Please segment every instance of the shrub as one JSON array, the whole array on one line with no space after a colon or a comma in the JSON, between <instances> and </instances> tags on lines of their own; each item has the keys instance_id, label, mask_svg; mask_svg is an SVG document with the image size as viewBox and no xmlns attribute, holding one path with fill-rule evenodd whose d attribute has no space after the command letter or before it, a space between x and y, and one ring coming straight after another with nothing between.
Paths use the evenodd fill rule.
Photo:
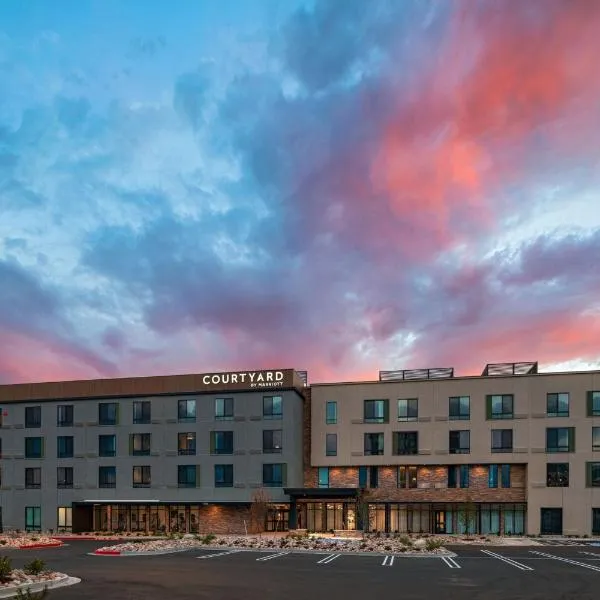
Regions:
<instances>
[{"instance_id":1,"label":"shrub","mask_svg":"<svg viewBox=\"0 0 600 600\"><path fill-rule=\"evenodd\" d=\"M5 540L0 540L0 545L6 545L7 543L7 541Z\"/></svg>"},{"instance_id":2,"label":"shrub","mask_svg":"<svg viewBox=\"0 0 600 600\"><path fill-rule=\"evenodd\" d=\"M0 582L5 582L9 580L11 576L12 572L12 565L10 557L0 557Z\"/></svg>"},{"instance_id":3,"label":"shrub","mask_svg":"<svg viewBox=\"0 0 600 600\"><path fill-rule=\"evenodd\" d=\"M210 533L207 533L202 539L202 543L206 545L210 544L212 542L216 539L216 536L214 534Z\"/></svg>"},{"instance_id":4,"label":"shrub","mask_svg":"<svg viewBox=\"0 0 600 600\"><path fill-rule=\"evenodd\" d=\"M39 575L46 570L46 565L44 561L40 559L34 559L25 565L23 569L27 574L36 576Z\"/></svg>"},{"instance_id":5,"label":"shrub","mask_svg":"<svg viewBox=\"0 0 600 600\"><path fill-rule=\"evenodd\" d=\"M406 546L410 547L414 544L413 543L409 536L405 535L401 535L399 538L400 543L401 543Z\"/></svg>"},{"instance_id":6,"label":"shrub","mask_svg":"<svg viewBox=\"0 0 600 600\"><path fill-rule=\"evenodd\" d=\"M33 541L38 541L39 539L40 538L36 536L32 536L31 539Z\"/></svg>"},{"instance_id":7,"label":"shrub","mask_svg":"<svg viewBox=\"0 0 600 600\"><path fill-rule=\"evenodd\" d=\"M428 538L425 545L426 549L426 550L431 551L438 549L442 546L442 542L443 541L432 538Z\"/></svg>"}]
</instances>

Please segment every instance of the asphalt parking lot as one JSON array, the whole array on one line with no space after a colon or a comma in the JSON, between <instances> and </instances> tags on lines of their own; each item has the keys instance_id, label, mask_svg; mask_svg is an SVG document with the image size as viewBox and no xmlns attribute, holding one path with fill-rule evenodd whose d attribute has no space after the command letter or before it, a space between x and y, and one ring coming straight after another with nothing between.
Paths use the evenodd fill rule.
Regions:
<instances>
[{"instance_id":1,"label":"asphalt parking lot","mask_svg":"<svg viewBox=\"0 0 600 600\"><path fill-rule=\"evenodd\" d=\"M600 587L600 547L584 546L546 546L522 548L461 546L450 549L457 554L454 558L384 556L364 555L291 553L283 551L257 551L199 550L153 557L100 557L87 554L102 544L87 542L76 542L62 548L32 551L7 551L2 554L11 556L14 566L19 566L33 557L43 558L51 568L82 578L81 584L51 592L49 600L98 600L108 598L120 600L206 599L217 600L306 600L329 599L340 596L347 600L378 597L427 600L443 593L445 600L484 599L521 600L597 600Z\"/></svg>"}]
</instances>

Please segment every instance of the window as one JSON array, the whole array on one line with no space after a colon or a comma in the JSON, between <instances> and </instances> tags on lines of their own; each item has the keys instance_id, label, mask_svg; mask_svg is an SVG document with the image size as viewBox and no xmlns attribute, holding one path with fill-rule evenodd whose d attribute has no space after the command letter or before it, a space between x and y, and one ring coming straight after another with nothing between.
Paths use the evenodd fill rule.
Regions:
<instances>
[{"instance_id":1,"label":"window","mask_svg":"<svg viewBox=\"0 0 600 600\"><path fill-rule=\"evenodd\" d=\"M25 528L27 532L34 531L41 531L41 506L25 506Z\"/></svg>"},{"instance_id":2,"label":"window","mask_svg":"<svg viewBox=\"0 0 600 600\"><path fill-rule=\"evenodd\" d=\"M318 467L318 488L329 488L329 467Z\"/></svg>"},{"instance_id":3,"label":"window","mask_svg":"<svg viewBox=\"0 0 600 600\"><path fill-rule=\"evenodd\" d=\"M511 468L509 464L502 464L501 467L501 484L503 488L511 488Z\"/></svg>"},{"instance_id":4,"label":"window","mask_svg":"<svg viewBox=\"0 0 600 600\"><path fill-rule=\"evenodd\" d=\"M282 419L283 408L281 396L267 396L263 398L263 418L268 419Z\"/></svg>"},{"instance_id":5,"label":"window","mask_svg":"<svg viewBox=\"0 0 600 600\"><path fill-rule=\"evenodd\" d=\"M116 488L116 466L100 466L98 473L98 484L99 488Z\"/></svg>"},{"instance_id":6,"label":"window","mask_svg":"<svg viewBox=\"0 0 600 600\"><path fill-rule=\"evenodd\" d=\"M600 391L587 391L587 416L600 416Z\"/></svg>"},{"instance_id":7,"label":"window","mask_svg":"<svg viewBox=\"0 0 600 600\"><path fill-rule=\"evenodd\" d=\"M365 456L382 455L384 454L384 433L364 433L364 452Z\"/></svg>"},{"instance_id":8,"label":"window","mask_svg":"<svg viewBox=\"0 0 600 600\"><path fill-rule=\"evenodd\" d=\"M488 488L498 488L498 464L492 464L488 466Z\"/></svg>"},{"instance_id":9,"label":"window","mask_svg":"<svg viewBox=\"0 0 600 600\"><path fill-rule=\"evenodd\" d=\"M449 397L449 420L470 420L470 396L460 396L458 397Z\"/></svg>"},{"instance_id":10,"label":"window","mask_svg":"<svg viewBox=\"0 0 600 600\"><path fill-rule=\"evenodd\" d=\"M363 466L359 467L359 488L366 488L367 486L368 473L367 468L366 466Z\"/></svg>"},{"instance_id":11,"label":"window","mask_svg":"<svg viewBox=\"0 0 600 600\"><path fill-rule=\"evenodd\" d=\"M600 487L600 462L586 462L586 487Z\"/></svg>"},{"instance_id":12,"label":"window","mask_svg":"<svg viewBox=\"0 0 600 600\"><path fill-rule=\"evenodd\" d=\"M41 428L41 406L35 406L31 407L25 407L25 428Z\"/></svg>"},{"instance_id":13,"label":"window","mask_svg":"<svg viewBox=\"0 0 600 600\"><path fill-rule=\"evenodd\" d=\"M369 469L369 487L372 488L377 488L378 486L378 473L379 471L377 466L370 466Z\"/></svg>"},{"instance_id":14,"label":"window","mask_svg":"<svg viewBox=\"0 0 600 600\"><path fill-rule=\"evenodd\" d=\"M569 393L547 393L547 416L552 417L569 417Z\"/></svg>"},{"instance_id":15,"label":"window","mask_svg":"<svg viewBox=\"0 0 600 600\"><path fill-rule=\"evenodd\" d=\"M73 413L74 415L73 405L58 405L57 408L57 427L69 427L73 426Z\"/></svg>"},{"instance_id":16,"label":"window","mask_svg":"<svg viewBox=\"0 0 600 600\"><path fill-rule=\"evenodd\" d=\"M25 458L39 459L43 458L44 452L44 439L41 437L25 437Z\"/></svg>"},{"instance_id":17,"label":"window","mask_svg":"<svg viewBox=\"0 0 600 600\"><path fill-rule=\"evenodd\" d=\"M199 487L199 467L196 465L178 465L178 487L183 488L192 488Z\"/></svg>"},{"instance_id":18,"label":"window","mask_svg":"<svg viewBox=\"0 0 600 600\"><path fill-rule=\"evenodd\" d=\"M74 453L74 440L73 436L57 436L57 458L72 458Z\"/></svg>"},{"instance_id":19,"label":"window","mask_svg":"<svg viewBox=\"0 0 600 600\"><path fill-rule=\"evenodd\" d=\"M326 456L337 456L337 434L333 433L326 433Z\"/></svg>"},{"instance_id":20,"label":"window","mask_svg":"<svg viewBox=\"0 0 600 600\"><path fill-rule=\"evenodd\" d=\"M592 535L600 535L600 508L593 508L592 511Z\"/></svg>"},{"instance_id":21,"label":"window","mask_svg":"<svg viewBox=\"0 0 600 600\"><path fill-rule=\"evenodd\" d=\"M57 507L57 532L67 532L72 531L72 506L65 506L63 507Z\"/></svg>"},{"instance_id":22,"label":"window","mask_svg":"<svg viewBox=\"0 0 600 600\"><path fill-rule=\"evenodd\" d=\"M409 399L398 399L398 421L406 422L407 421L418 421L418 398L411 398Z\"/></svg>"},{"instance_id":23,"label":"window","mask_svg":"<svg viewBox=\"0 0 600 600\"><path fill-rule=\"evenodd\" d=\"M397 476L397 486L400 488L418 488L417 473L417 466L399 466Z\"/></svg>"},{"instance_id":24,"label":"window","mask_svg":"<svg viewBox=\"0 0 600 600\"><path fill-rule=\"evenodd\" d=\"M196 455L196 432L184 432L182 433L178 433L178 455Z\"/></svg>"},{"instance_id":25,"label":"window","mask_svg":"<svg viewBox=\"0 0 600 600\"><path fill-rule=\"evenodd\" d=\"M98 424L100 425L113 426L118 424L118 403L100 403L98 406Z\"/></svg>"},{"instance_id":26,"label":"window","mask_svg":"<svg viewBox=\"0 0 600 600\"><path fill-rule=\"evenodd\" d=\"M364 400L364 423L389 423L389 400Z\"/></svg>"},{"instance_id":27,"label":"window","mask_svg":"<svg viewBox=\"0 0 600 600\"><path fill-rule=\"evenodd\" d=\"M151 449L151 433L136 433L134 434L130 434L129 439L129 445L130 443L129 451L130 455L137 456L145 456L150 455Z\"/></svg>"},{"instance_id":28,"label":"window","mask_svg":"<svg viewBox=\"0 0 600 600\"><path fill-rule=\"evenodd\" d=\"M233 431L212 431L210 434L210 453L215 455L226 454L233 454Z\"/></svg>"},{"instance_id":29,"label":"window","mask_svg":"<svg viewBox=\"0 0 600 600\"><path fill-rule=\"evenodd\" d=\"M41 468L25 468L25 487L29 489L37 489L41 488Z\"/></svg>"},{"instance_id":30,"label":"window","mask_svg":"<svg viewBox=\"0 0 600 600\"><path fill-rule=\"evenodd\" d=\"M57 488L61 489L72 488L73 486L73 467L57 467Z\"/></svg>"},{"instance_id":31,"label":"window","mask_svg":"<svg viewBox=\"0 0 600 600\"><path fill-rule=\"evenodd\" d=\"M134 466L133 471L132 480L134 488L146 487L150 487L151 483L151 466Z\"/></svg>"},{"instance_id":32,"label":"window","mask_svg":"<svg viewBox=\"0 0 600 600\"><path fill-rule=\"evenodd\" d=\"M470 453L470 430L456 430L449 432L449 454L466 454Z\"/></svg>"},{"instance_id":33,"label":"window","mask_svg":"<svg viewBox=\"0 0 600 600\"><path fill-rule=\"evenodd\" d=\"M547 487L569 487L569 463L548 463L546 466Z\"/></svg>"},{"instance_id":34,"label":"window","mask_svg":"<svg viewBox=\"0 0 600 600\"><path fill-rule=\"evenodd\" d=\"M487 407L487 419L513 419L513 404L514 399L513 395L489 395L486 397Z\"/></svg>"},{"instance_id":35,"label":"window","mask_svg":"<svg viewBox=\"0 0 600 600\"><path fill-rule=\"evenodd\" d=\"M116 456L116 435L99 435L99 446L98 453L100 457L112 457Z\"/></svg>"},{"instance_id":36,"label":"window","mask_svg":"<svg viewBox=\"0 0 600 600\"><path fill-rule=\"evenodd\" d=\"M266 487L283 487L287 485L286 478L286 464L263 464L263 485Z\"/></svg>"},{"instance_id":37,"label":"window","mask_svg":"<svg viewBox=\"0 0 600 600\"><path fill-rule=\"evenodd\" d=\"M337 424L337 401L328 401L326 404L326 424Z\"/></svg>"},{"instance_id":38,"label":"window","mask_svg":"<svg viewBox=\"0 0 600 600\"><path fill-rule=\"evenodd\" d=\"M462 465L456 466L452 465L448 466L447 481L448 481L447 486L449 488L469 488L469 465Z\"/></svg>"},{"instance_id":39,"label":"window","mask_svg":"<svg viewBox=\"0 0 600 600\"><path fill-rule=\"evenodd\" d=\"M595 451L600 451L600 427L593 427L592 430L592 450Z\"/></svg>"},{"instance_id":40,"label":"window","mask_svg":"<svg viewBox=\"0 0 600 600\"><path fill-rule=\"evenodd\" d=\"M233 487L233 464L227 464L225 465L215 465L214 469L215 479L215 486L220 488L225 487Z\"/></svg>"},{"instance_id":41,"label":"window","mask_svg":"<svg viewBox=\"0 0 600 600\"><path fill-rule=\"evenodd\" d=\"M234 398L215 398L215 420L232 420L234 416Z\"/></svg>"},{"instance_id":42,"label":"window","mask_svg":"<svg viewBox=\"0 0 600 600\"><path fill-rule=\"evenodd\" d=\"M151 424L151 401L133 401L133 416L132 418L133 424Z\"/></svg>"},{"instance_id":43,"label":"window","mask_svg":"<svg viewBox=\"0 0 600 600\"><path fill-rule=\"evenodd\" d=\"M418 454L418 432L393 432L393 455L414 455Z\"/></svg>"},{"instance_id":44,"label":"window","mask_svg":"<svg viewBox=\"0 0 600 600\"><path fill-rule=\"evenodd\" d=\"M282 429L276 430L263 430L263 453L282 453Z\"/></svg>"},{"instance_id":45,"label":"window","mask_svg":"<svg viewBox=\"0 0 600 600\"><path fill-rule=\"evenodd\" d=\"M546 428L546 452L550 453L567 452L575 452L575 427L569 427L567 428Z\"/></svg>"},{"instance_id":46,"label":"window","mask_svg":"<svg viewBox=\"0 0 600 600\"><path fill-rule=\"evenodd\" d=\"M178 400L178 422L196 422L196 402L195 398L190 400Z\"/></svg>"},{"instance_id":47,"label":"window","mask_svg":"<svg viewBox=\"0 0 600 600\"><path fill-rule=\"evenodd\" d=\"M491 452L494 453L513 452L513 429L493 429L491 432Z\"/></svg>"}]
</instances>

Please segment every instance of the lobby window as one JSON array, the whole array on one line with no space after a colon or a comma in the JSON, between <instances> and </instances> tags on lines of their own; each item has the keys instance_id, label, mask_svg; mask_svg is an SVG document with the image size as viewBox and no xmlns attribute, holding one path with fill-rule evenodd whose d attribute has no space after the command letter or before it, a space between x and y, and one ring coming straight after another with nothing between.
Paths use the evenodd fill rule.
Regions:
<instances>
[{"instance_id":1,"label":"lobby window","mask_svg":"<svg viewBox=\"0 0 600 600\"><path fill-rule=\"evenodd\" d=\"M337 434L333 433L326 433L326 456L337 456Z\"/></svg>"},{"instance_id":2,"label":"lobby window","mask_svg":"<svg viewBox=\"0 0 600 600\"><path fill-rule=\"evenodd\" d=\"M73 405L58 405L57 408L57 427L72 427L74 420L74 409Z\"/></svg>"},{"instance_id":3,"label":"lobby window","mask_svg":"<svg viewBox=\"0 0 600 600\"><path fill-rule=\"evenodd\" d=\"M98 406L98 424L106 426L113 426L118 424L118 403L100 403Z\"/></svg>"},{"instance_id":4,"label":"lobby window","mask_svg":"<svg viewBox=\"0 0 600 600\"><path fill-rule=\"evenodd\" d=\"M505 453L513 451L513 429L493 429L491 432L491 453Z\"/></svg>"},{"instance_id":5,"label":"lobby window","mask_svg":"<svg viewBox=\"0 0 600 600\"><path fill-rule=\"evenodd\" d=\"M451 465L448 466L447 479L447 487L450 488L469 488L469 465Z\"/></svg>"},{"instance_id":6,"label":"lobby window","mask_svg":"<svg viewBox=\"0 0 600 600\"><path fill-rule=\"evenodd\" d=\"M41 531L41 506L25 506L25 527L26 531L30 532L35 531Z\"/></svg>"},{"instance_id":7,"label":"lobby window","mask_svg":"<svg viewBox=\"0 0 600 600\"><path fill-rule=\"evenodd\" d=\"M569 463L548 463L546 466L546 473L547 487L569 487Z\"/></svg>"},{"instance_id":8,"label":"lobby window","mask_svg":"<svg viewBox=\"0 0 600 600\"><path fill-rule=\"evenodd\" d=\"M403 422L414 421L418 420L418 398L409 398L407 399L398 399L398 421Z\"/></svg>"},{"instance_id":9,"label":"lobby window","mask_svg":"<svg viewBox=\"0 0 600 600\"><path fill-rule=\"evenodd\" d=\"M586 462L586 487L600 487L600 462Z\"/></svg>"},{"instance_id":10,"label":"lobby window","mask_svg":"<svg viewBox=\"0 0 600 600\"><path fill-rule=\"evenodd\" d=\"M116 488L116 466L100 466L98 472L98 488Z\"/></svg>"},{"instance_id":11,"label":"lobby window","mask_svg":"<svg viewBox=\"0 0 600 600\"><path fill-rule=\"evenodd\" d=\"M100 457L112 457L116 456L116 435L98 435L98 453Z\"/></svg>"},{"instance_id":12,"label":"lobby window","mask_svg":"<svg viewBox=\"0 0 600 600\"><path fill-rule=\"evenodd\" d=\"M368 477L368 471L366 466L361 466L360 468L359 466L358 481L358 487L361 488L365 488L367 487Z\"/></svg>"},{"instance_id":13,"label":"lobby window","mask_svg":"<svg viewBox=\"0 0 600 600\"><path fill-rule=\"evenodd\" d=\"M418 432L397 432L393 432L393 455L418 455Z\"/></svg>"},{"instance_id":14,"label":"lobby window","mask_svg":"<svg viewBox=\"0 0 600 600\"><path fill-rule=\"evenodd\" d=\"M41 406L35 406L31 407L25 407L25 428L41 428Z\"/></svg>"},{"instance_id":15,"label":"lobby window","mask_svg":"<svg viewBox=\"0 0 600 600\"><path fill-rule=\"evenodd\" d=\"M493 464L488 466L488 488L499 488L499 474L500 476L500 484L502 488L511 488L511 466L508 464L499 465Z\"/></svg>"},{"instance_id":16,"label":"lobby window","mask_svg":"<svg viewBox=\"0 0 600 600\"><path fill-rule=\"evenodd\" d=\"M73 488L73 467L57 467L57 488L64 489Z\"/></svg>"},{"instance_id":17,"label":"lobby window","mask_svg":"<svg viewBox=\"0 0 600 600\"><path fill-rule=\"evenodd\" d=\"M145 401L133 401L133 414L132 418L133 424L151 424L151 401L143 400Z\"/></svg>"},{"instance_id":18,"label":"lobby window","mask_svg":"<svg viewBox=\"0 0 600 600\"><path fill-rule=\"evenodd\" d=\"M593 508L592 511L592 535L600 535L600 508Z\"/></svg>"},{"instance_id":19,"label":"lobby window","mask_svg":"<svg viewBox=\"0 0 600 600\"><path fill-rule=\"evenodd\" d=\"M25 437L25 458L36 459L43 458L44 454L44 437Z\"/></svg>"},{"instance_id":20,"label":"lobby window","mask_svg":"<svg viewBox=\"0 0 600 600\"><path fill-rule=\"evenodd\" d=\"M587 416L600 416L600 391L587 391Z\"/></svg>"},{"instance_id":21,"label":"lobby window","mask_svg":"<svg viewBox=\"0 0 600 600\"><path fill-rule=\"evenodd\" d=\"M455 430L449 432L449 454L470 454L470 430Z\"/></svg>"},{"instance_id":22,"label":"lobby window","mask_svg":"<svg viewBox=\"0 0 600 600\"><path fill-rule=\"evenodd\" d=\"M286 479L287 473L287 464L278 463L276 464L263 464L263 485L266 487L283 487L287 485Z\"/></svg>"},{"instance_id":23,"label":"lobby window","mask_svg":"<svg viewBox=\"0 0 600 600\"><path fill-rule=\"evenodd\" d=\"M178 422L196 422L196 399L187 399L185 400L178 400Z\"/></svg>"},{"instance_id":24,"label":"lobby window","mask_svg":"<svg viewBox=\"0 0 600 600\"><path fill-rule=\"evenodd\" d=\"M212 431L210 434L210 453L214 455L224 455L233 454L233 431Z\"/></svg>"},{"instance_id":25,"label":"lobby window","mask_svg":"<svg viewBox=\"0 0 600 600\"><path fill-rule=\"evenodd\" d=\"M370 466L369 469L369 487L372 488L378 488L378 478L379 470L377 466Z\"/></svg>"},{"instance_id":26,"label":"lobby window","mask_svg":"<svg viewBox=\"0 0 600 600\"><path fill-rule=\"evenodd\" d=\"M595 451L600 451L600 427L593 427L592 430L592 450Z\"/></svg>"},{"instance_id":27,"label":"lobby window","mask_svg":"<svg viewBox=\"0 0 600 600\"><path fill-rule=\"evenodd\" d=\"M418 487L417 472L417 466L399 466L397 474L397 487L402 488L410 488L414 489Z\"/></svg>"},{"instance_id":28,"label":"lobby window","mask_svg":"<svg viewBox=\"0 0 600 600\"><path fill-rule=\"evenodd\" d=\"M74 454L74 436L57 436L57 458L72 458Z\"/></svg>"},{"instance_id":29,"label":"lobby window","mask_svg":"<svg viewBox=\"0 0 600 600\"><path fill-rule=\"evenodd\" d=\"M329 467L318 467L318 488L329 488Z\"/></svg>"},{"instance_id":30,"label":"lobby window","mask_svg":"<svg viewBox=\"0 0 600 600\"><path fill-rule=\"evenodd\" d=\"M383 455L384 453L384 433L364 433L364 456Z\"/></svg>"},{"instance_id":31,"label":"lobby window","mask_svg":"<svg viewBox=\"0 0 600 600\"><path fill-rule=\"evenodd\" d=\"M134 434L130 434L129 439L129 451L130 455L135 456L146 456L150 455L151 449L151 433L136 433Z\"/></svg>"},{"instance_id":32,"label":"lobby window","mask_svg":"<svg viewBox=\"0 0 600 600\"><path fill-rule=\"evenodd\" d=\"M486 414L488 420L503 419L512 419L514 416L513 410L514 400L514 396L506 394L504 395L488 395L486 398Z\"/></svg>"},{"instance_id":33,"label":"lobby window","mask_svg":"<svg viewBox=\"0 0 600 600\"><path fill-rule=\"evenodd\" d=\"M282 432L281 428L276 430L263 430L263 453L282 453Z\"/></svg>"},{"instance_id":34,"label":"lobby window","mask_svg":"<svg viewBox=\"0 0 600 600\"><path fill-rule=\"evenodd\" d=\"M449 420L470 420L470 396L459 396L457 397L449 397Z\"/></svg>"},{"instance_id":35,"label":"lobby window","mask_svg":"<svg viewBox=\"0 0 600 600\"><path fill-rule=\"evenodd\" d=\"M57 532L68 532L72 531L72 507L70 506L57 507Z\"/></svg>"},{"instance_id":36,"label":"lobby window","mask_svg":"<svg viewBox=\"0 0 600 600\"><path fill-rule=\"evenodd\" d=\"M546 428L546 452L550 453L571 452L575 451L575 427L566 427L564 428Z\"/></svg>"},{"instance_id":37,"label":"lobby window","mask_svg":"<svg viewBox=\"0 0 600 600\"><path fill-rule=\"evenodd\" d=\"M214 485L219 488L228 487L233 487L233 464L222 464L220 465L215 465L214 470L215 480Z\"/></svg>"},{"instance_id":38,"label":"lobby window","mask_svg":"<svg viewBox=\"0 0 600 600\"><path fill-rule=\"evenodd\" d=\"M199 487L200 478L199 475L199 466L195 465L178 465L178 487L183 488L194 488Z\"/></svg>"},{"instance_id":39,"label":"lobby window","mask_svg":"<svg viewBox=\"0 0 600 600\"><path fill-rule=\"evenodd\" d=\"M234 398L215 398L215 420L233 420L234 416Z\"/></svg>"},{"instance_id":40,"label":"lobby window","mask_svg":"<svg viewBox=\"0 0 600 600\"><path fill-rule=\"evenodd\" d=\"M151 486L151 466L133 466L132 481L134 488L147 487Z\"/></svg>"},{"instance_id":41,"label":"lobby window","mask_svg":"<svg viewBox=\"0 0 600 600\"><path fill-rule=\"evenodd\" d=\"M272 420L282 419L283 413L283 405L281 396L265 396L263 399L263 418L266 419L274 419Z\"/></svg>"},{"instance_id":42,"label":"lobby window","mask_svg":"<svg viewBox=\"0 0 600 600\"><path fill-rule=\"evenodd\" d=\"M337 424L337 401L328 401L326 404L326 424Z\"/></svg>"},{"instance_id":43,"label":"lobby window","mask_svg":"<svg viewBox=\"0 0 600 600\"><path fill-rule=\"evenodd\" d=\"M25 468L25 488L30 489L37 489L41 488L41 468Z\"/></svg>"},{"instance_id":44,"label":"lobby window","mask_svg":"<svg viewBox=\"0 0 600 600\"><path fill-rule=\"evenodd\" d=\"M364 400L364 423L389 423L389 400L379 399L377 400Z\"/></svg>"},{"instance_id":45,"label":"lobby window","mask_svg":"<svg viewBox=\"0 0 600 600\"><path fill-rule=\"evenodd\" d=\"M178 455L196 455L196 432L183 432L178 434Z\"/></svg>"},{"instance_id":46,"label":"lobby window","mask_svg":"<svg viewBox=\"0 0 600 600\"><path fill-rule=\"evenodd\" d=\"M502 464L501 467L501 484L503 488L511 488L511 466L508 464Z\"/></svg>"},{"instance_id":47,"label":"lobby window","mask_svg":"<svg viewBox=\"0 0 600 600\"><path fill-rule=\"evenodd\" d=\"M547 393L547 416L552 417L569 417L569 393Z\"/></svg>"},{"instance_id":48,"label":"lobby window","mask_svg":"<svg viewBox=\"0 0 600 600\"><path fill-rule=\"evenodd\" d=\"M490 464L488 467L488 488L498 488L498 479L499 465L495 464Z\"/></svg>"}]
</instances>

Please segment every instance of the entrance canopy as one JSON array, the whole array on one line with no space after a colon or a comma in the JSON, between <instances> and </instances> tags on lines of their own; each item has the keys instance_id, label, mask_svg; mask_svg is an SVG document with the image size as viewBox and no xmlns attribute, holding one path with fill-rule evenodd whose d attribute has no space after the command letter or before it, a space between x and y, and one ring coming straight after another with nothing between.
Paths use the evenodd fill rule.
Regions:
<instances>
[{"instance_id":1,"label":"entrance canopy","mask_svg":"<svg viewBox=\"0 0 600 600\"><path fill-rule=\"evenodd\" d=\"M359 491L359 488L284 488L284 493L290 496L293 501L304 499L318 499L341 498L347 498L351 499L356 497Z\"/></svg>"}]
</instances>

